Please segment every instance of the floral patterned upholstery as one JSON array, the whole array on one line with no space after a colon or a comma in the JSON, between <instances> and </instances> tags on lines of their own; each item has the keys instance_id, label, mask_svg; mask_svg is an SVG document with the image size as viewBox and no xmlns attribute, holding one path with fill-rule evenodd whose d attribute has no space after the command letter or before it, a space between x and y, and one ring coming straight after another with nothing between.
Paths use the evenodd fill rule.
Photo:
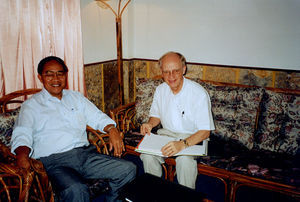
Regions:
<instances>
[{"instance_id":1,"label":"floral patterned upholstery","mask_svg":"<svg viewBox=\"0 0 300 202\"><path fill-rule=\"evenodd\" d=\"M164 81L161 79L157 80L151 79L137 79L136 82L136 116L137 124L141 124L148 121L149 117L149 113L153 98L156 87Z\"/></svg>"},{"instance_id":2,"label":"floral patterned upholstery","mask_svg":"<svg viewBox=\"0 0 300 202\"><path fill-rule=\"evenodd\" d=\"M293 95L289 94L278 93L268 90L266 90L263 97L263 101L261 103L261 113L259 117L258 126L258 130L256 136L259 149L261 149L283 153L295 154L298 150L300 138L300 96Z\"/></svg>"},{"instance_id":3,"label":"floral patterned upholstery","mask_svg":"<svg viewBox=\"0 0 300 202\"><path fill-rule=\"evenodd\" d=\"M268 180L296 186L299 187L300 181L299 156L295 155L295 156L284 153L273 152L265 150L254 149L250 150L240 144L237 144L231 140L226 141L215 136L211 136L209 144L208 156L205 156L198 158L198 163L204 164L206 165L223 169L241 174Z\"/></svg>"},{"instance_id":4,"label":"floral patterned upholstery","mask_svg":"<svg viewBox=\"0 0 300 202\"><path fill-rule=\"evenodd\" d=\"M8 112L4 114L0 114L0 141L6 145L6 146L10 147L10 141L13 129L14 124L17 117L19 113L20 108L17 108L16 110L9 112Z\"/></svg>"},{"instance_id":5,"label":"floral patterned upholstery","mask_svg":"<svg viewBox=\"0 0 300 202\"><path fill-rule=\"evenodd\" d=\"M246 87L224 86L218 86L201 81L198 81L208 92L211 98L212 110L215 126L216 129L212 132L214 135L221 136L226 139L234 139L238 141L250 149L252 149L254 145L254 137L256 122L257 113L259 108L259 104L261 100L263 93L263 89L258 87Z\"/></svg>"}]
</instances>

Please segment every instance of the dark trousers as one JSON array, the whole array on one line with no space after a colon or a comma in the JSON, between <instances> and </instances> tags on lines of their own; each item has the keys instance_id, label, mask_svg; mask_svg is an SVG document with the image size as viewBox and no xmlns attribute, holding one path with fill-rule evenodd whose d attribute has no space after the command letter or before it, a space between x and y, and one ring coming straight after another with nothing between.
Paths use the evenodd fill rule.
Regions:
<instances>
[{"instance_id":1,"label":"dark trousers","mask_svg":"<svg viewBox=\"0 0 300 202\"><path fill-rule=\"evenodd\" d=\"M58 191L61 201L89 201L89 193L88 188L84 182L84 179L108 179L111 190L110 194L107 195L106 200L109 201L116 201L118 196L118 192L121 187L127 183L133 180L136 174L136 168L134 164L128 161L110 156L99 154L94 146L90 146L86 147L79 147L66 152L55 154L45 157L40 158L45 168L50 180Z\"/></svg>"}]
</instances>

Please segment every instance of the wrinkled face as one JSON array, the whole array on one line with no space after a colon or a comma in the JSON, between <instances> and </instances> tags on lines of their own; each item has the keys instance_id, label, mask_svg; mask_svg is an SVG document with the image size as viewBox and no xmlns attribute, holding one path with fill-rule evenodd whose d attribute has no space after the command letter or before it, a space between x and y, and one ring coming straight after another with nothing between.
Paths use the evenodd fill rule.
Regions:
<instances>
[{"instance_id":1,"label":"wrinkled face","mask_svg":"<svg viewBox=\"0 0 300 202\"><path fill-rule=\"evenodd\" d=\"M171 55L167 55L162 59L161 64L162 76L164 80L169 86L174 94L176 94L181 90L183 83L183 75L186 70L186 66L182 66L182 64L178 55L174 54L169 54Z\"/></svg>"},{"instance_id":2,"label":"wrinkled face","mask_svg":"<svg viewBox=\"0 0 300 202\"><path fill-rule=\"evenodd\" d=\"M66 87L67 78L67 74L68 73L64 72L63 66L56 61L53 60L46 63L43 70L42 75L39 74L38 77L41 82L42 82L44 87L51 95L60 99L62 98L62 92L65 87Z\"/></svg>"}]
</instances>

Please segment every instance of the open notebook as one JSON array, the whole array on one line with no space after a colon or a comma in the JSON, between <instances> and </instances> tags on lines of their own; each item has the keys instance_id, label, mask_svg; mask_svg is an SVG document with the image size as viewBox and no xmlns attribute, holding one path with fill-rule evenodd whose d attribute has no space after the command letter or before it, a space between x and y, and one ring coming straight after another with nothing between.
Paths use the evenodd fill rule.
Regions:
<instances>
[{"instance_id":1,"label":"open notebook","mask_svg":"<svg viewBox=\"0 0 300 202\"><path fill-rule=\"evenodd\" d=\"M154 155L163 156L161 150L161 148L169 142L174 141L178 140L172 137L157 135L151 133L150 135L145 135L135 150L136 151L140 153L145 153ZM207 155L207 145L208 141L204 140L202 145L194 145L186 148L179 152L180 153L175 154L175 156L184 155L199 156L203 156Z\"/></svg>"}]
</instances>

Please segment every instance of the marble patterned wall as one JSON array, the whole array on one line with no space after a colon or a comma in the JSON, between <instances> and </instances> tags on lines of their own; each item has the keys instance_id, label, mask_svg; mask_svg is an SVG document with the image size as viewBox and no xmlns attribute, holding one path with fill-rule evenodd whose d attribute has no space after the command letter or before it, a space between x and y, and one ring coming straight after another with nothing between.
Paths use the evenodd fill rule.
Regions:
<instances>
[{"instance_id":1,"label":"marble patterned wall","mask_svg":"<svg viewBox=\"0 0 300 202\"><path fill-rule=\"evenodd\" d=\"M236 67L220 66L196 64L187 64L187 72L186 76L190 78L200 78L204 80L209 80L221 82L251 85L266 87L270 87L292 89L300 89L300 71L290 71L254 68ZM116 108L119 104L118 95L118 89L117 68L116 61L112 61L98 64L85 65L85 77L87 93L88 98L100 109L107 113L108 113L110 109ZM156 61L150 60L128 60L123 62L124 86L124 99L125 103L133 102L135 99L135 78L156 78L160 76L160 69Z\"/></svg>"},{"instance_id":2,"label":"marble patterned wall","mask_svg":"<svg viewBox=\"0 0 300 202\"><path fill-rule=\"evenodd\" d=\"M85 82L86 86L86 91L88 99L95 104L98 108L107 113L109 113L109 110L115 108L119 105L118 92L118 84L117 69L116 62L109 62L111 63L86 65L84 69Z\"/></svg>"},{"instance_id":3,"label":"marble patterned wall","mask_svg":"<svg viewBox=\"0 0 300 202\"><path fill-rule=\"evenodd\" d=\"M85 81L87 96L91 102L93 102L98 108L102 110L104 109L103 94L103 83L102 85L103 65L101 64L96 64L92 65L89 65L85 66L84 71Z\"/></svg>"}]
</instances>

